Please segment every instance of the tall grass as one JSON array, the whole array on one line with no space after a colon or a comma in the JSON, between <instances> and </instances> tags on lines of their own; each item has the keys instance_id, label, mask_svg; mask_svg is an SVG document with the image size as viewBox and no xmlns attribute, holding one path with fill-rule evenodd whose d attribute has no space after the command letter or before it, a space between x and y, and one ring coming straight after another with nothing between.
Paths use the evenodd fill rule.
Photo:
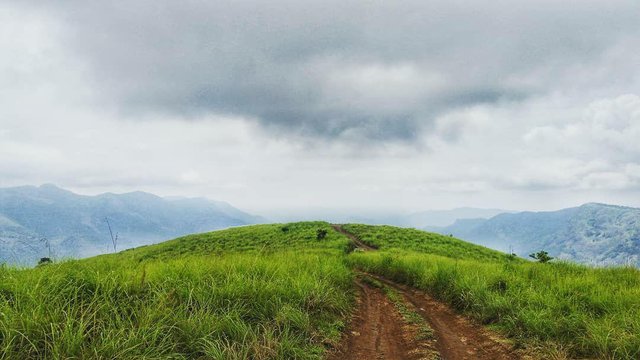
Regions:
<instances>
[{"instance_id":1,"label":"tall grass","mask_svg":"<svg viewBox=\"0 0 640 360\"><path fill-rule=\"evenodd\" d=\"M324 243L303 251L258 252L252 251L202 255L206 251L181 252L184 246L191 247L191 242L176 242L174 251L164 245L158 251L152 247L114 255L50 265L28 270L0 269L0 359L116 358L181 359L321 359L326 346L337 341L346 315L352 304L352 275L343 260L342 242L332 233L333 248ZM309 228L315 230L316 224L309 224L292 231L290 238L305 239Z\"/></svg>"},{"instance_id":2,"label":"tall grass","mask_svg":"<svg viewBox=\"0 0 640 360\"><path fill-rule=\"evenodd\" d=\"M350 241L323 221L243 227L209 233L192 235L160 244L92 258L22 270L0 267L0 359L56 359L60 358L145 359L321 359L326 347L336 342L353 304L352 267L378 274L425 290L464 313L510 336L523 345L551 344L571 356L604 359L640 359L640 271L631 268L597 269L562 263L539 264L531 263L450 237L407 229L353 225L344 226L366 242L379 247L380 251L348 254ZM327 237L319 239L317 230L327 230Z\"/></svg>"},{"instance_id":3,"label":"tall grass","mask_svg":"<svg viewBox=\"0 0 640 360\"><path fill-rule=\"evenodd\" d=\"M387 251L372 253L354 253L347 259L352 266L425 290L434 296L450 304L458 310L513 337L518 343L529 345L540 343L554 344L572 357L594 357L600 359L640 359L640 270L629 268L595 269L567 263L555 263L543 264L518 261L503 261L499 262L453 259L434 255L403 251Z\"/></svg>"}]
</instances>

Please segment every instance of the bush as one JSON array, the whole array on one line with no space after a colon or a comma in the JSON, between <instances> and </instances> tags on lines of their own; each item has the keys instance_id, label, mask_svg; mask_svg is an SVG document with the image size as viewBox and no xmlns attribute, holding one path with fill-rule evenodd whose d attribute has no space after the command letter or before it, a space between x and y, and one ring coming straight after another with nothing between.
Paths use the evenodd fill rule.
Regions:
<instances>
[{"instance_id":1,"label":"bush","mask_svg":"<svg viewBox=\"0 0 640 360\"><path fill-rule=\"evenodd\" d=\"M328 233L326 229L318 229L316 233L316 236L317 240L321 240L325 238L326 238L327 234Z\"/></svg>"},{"instance_id":2,"label":"bush","mask_svg":"<svg viewBox=\"0 0 640 360\"><path fill-rule=\"evenodd\" d=\"M49 257L43 257L38 261L38 265L45 265L53 262L52 261Z\"/></svg>"},{"instance_id":3,"label":"bush","mask_svg":"<svg viewBox=\"0 0 640 360\"><path fill-rule=\"evenodd\" d=\"M550 257L546 251L538 251L540 252L530 254L529 257L530 257L539 261L538 262L542 263L546 263L554 259L553 257Z\"/></svg>"}]
</instances>

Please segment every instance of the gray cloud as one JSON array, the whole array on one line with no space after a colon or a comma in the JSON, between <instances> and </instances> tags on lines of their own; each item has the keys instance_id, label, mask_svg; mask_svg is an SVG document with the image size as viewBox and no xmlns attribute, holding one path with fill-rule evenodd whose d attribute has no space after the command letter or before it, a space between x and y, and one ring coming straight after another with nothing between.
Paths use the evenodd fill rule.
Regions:
<instances>
[{"instance_id":1,"label":"gray cloud","mask_svg":"<svg viewBox=\"0 0 640 360\"><path fill-rule=\"evenodd\" d=\"M362 139L414 139L422 131L432 127L435 116L469 106L519 100L564 89L572 83L569 77L575 64L597 64L606 51L630 34L638 35L640 28L637 21L640 5L634 1L527 2L521 1L412 1L387 3L356 1L165 1L82 1L48 2L43 10L53 13L63 24L65 43L74 54L88 64L95 85L118 110L133 117L149 113L163 113L195 118L205 114L232 115L254 119L268 128L311 136L336 138L348 133Z\"/></svg>"},{"instance_id":2,"label":"gray cloud","mask_svg":"<svg viewBox=\"0 0 640 360\"><path fill-rule=\"evenodd\" d=\"M408 2L383 4L367 2L179 2L4 1L0 17L0 186L53 183L85 193L144 190L166 195L193 195L225 200L249 210L268 213L270 209L313 206L416 210L469 206L523 209L551 209L593 201L640 206L640 70L640 26L635 19L640 3L619 1L533 2Z\"/></svg>"}]
</instances>

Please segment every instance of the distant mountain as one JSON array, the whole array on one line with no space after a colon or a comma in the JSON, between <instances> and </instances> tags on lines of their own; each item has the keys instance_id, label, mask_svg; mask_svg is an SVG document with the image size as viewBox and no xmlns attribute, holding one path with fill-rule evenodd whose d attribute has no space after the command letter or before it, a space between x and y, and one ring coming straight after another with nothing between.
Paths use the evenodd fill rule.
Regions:
<instances>
[{"instance_id":1,"label":"distant mountain","mask_svg":"<svg viewBox=\"0 0 640 360\"><path fill-rule=\"evenodd\" d=\"M590 203L577 207L548 212L526 212L501 214L489 219L470 219L458 221L452 225L434 230L506 252L511 248L520 256L526 256L534 251L545 250L553 256L582 263L597 265L628 264L640 266L640 209L634 208L594 203Z\"/></svg>"},{"instance_id":2,"label":"distant mountain","mask_svg":"<svg viewBox=\"0 0 640 360\"><path fill-rule=\"evenodd\" d=\"M243 212L226 203L200 198L164 198L144 192L117 194L108 193L95 196L79 195L52 185L44 185L39 187L29 186L0 189L0 261L21 264L31 264L39 258L48 255L47 240L51 245L52 253L57 257L81 257L111 251L111 239L106 220L110 223L114 233L118 234L119 249L157 242L192 233L214 230L234 226L259 223L264 219Z\"/></svg>"},{"instance_id":3,"label":"distant mountain","mask_svg":"<svg viewBox=\"0 0 640 360\"><path fill-rule=\"evenodd\" d=\"M427 227L446 226L452 225L456 221L462 219L472 219L483 218L487 219L499 214L510 212L506 210L496 209L488 209L478 208L465 207L446 210L432 210L414 213L404 217L401 220L403 226L407 226L421 228Z\"/></svg>"}]
</instances>

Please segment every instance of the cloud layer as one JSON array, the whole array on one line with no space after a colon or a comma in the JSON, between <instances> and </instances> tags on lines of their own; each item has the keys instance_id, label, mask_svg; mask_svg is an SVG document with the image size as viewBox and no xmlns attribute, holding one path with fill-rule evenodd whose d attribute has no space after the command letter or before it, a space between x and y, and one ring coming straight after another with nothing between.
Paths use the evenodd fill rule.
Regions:
<instances>
[{"instance_id":1,"label":"cloud layer","mask_svg":"<svg viewBox=\"0 0 640 360\"><path fill-rule=\"evenodd\" d=\"M1 185L51 181L85 191L144 189L169 194L207 195L256 208L302 204L374 207L427 208L466 205L515 208L564 206L589 201L630 202L640 191L640 97L640 51L640 4L635 1L410 1L398 2L342 1L83 1L52 2L7 1L0 12L0 147Z\"/></svg>"},{"instance_id":2,"label":"cloud layer","mask_svg":"<svg viewBox=\"0 0 640 360\"><path fill-rule=\"evenodd\" d=\"M616 47L625 45L640 35L636 14L640 13L640 5L632 1L599 2L515 1L468 2L448 1L412 1L393 3L354 1L191 1L140 0L132 1L73 1L48 3L48 10L60 19L65 43L71 53L86 62L96 87L123 113L138 117L141 112L161 112L191 117L209 113L247 117L280 131L333 138L346 134L373 139L415 139L420 131L430 128L438 115L463 107L520 100L558 90L569 90L577 84L609 85L612 69L602 69L601 65Z\"/></svg>"}]
</instances>

